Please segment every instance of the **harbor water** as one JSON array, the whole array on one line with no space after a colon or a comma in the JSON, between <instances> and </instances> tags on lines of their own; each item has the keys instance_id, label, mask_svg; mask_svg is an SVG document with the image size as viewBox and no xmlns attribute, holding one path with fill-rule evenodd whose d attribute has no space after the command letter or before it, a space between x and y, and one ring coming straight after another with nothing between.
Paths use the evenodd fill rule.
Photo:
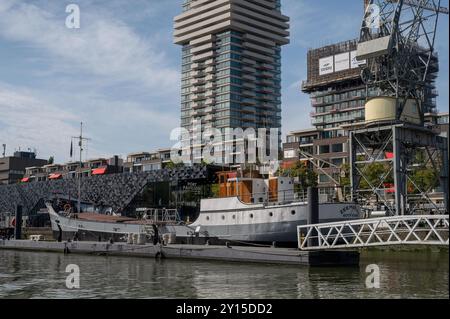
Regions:
<instances>
[{"instance_id":1,"label":"harbor water","mask_svg":"<svg viewBox=\"0 0 450 319\"><path fill-rule=\"evenodd\" d=\"M79 255L0 250L0 298L212 298L216 299L243 298L297 299L316 298L449 298L449 259L448 250L437 252L426 250L410 252L398 252L376 251L363 254L360 267L342 268L310 268L302 266L290 266L173 260L158 260L143 258ZM76 289L67 289L66 282L68 265L78 265L80 273L80 287ZM375 265L379 268L380 288L371 288L366 286L368 265Z\"/></svg>"}]
</instances>

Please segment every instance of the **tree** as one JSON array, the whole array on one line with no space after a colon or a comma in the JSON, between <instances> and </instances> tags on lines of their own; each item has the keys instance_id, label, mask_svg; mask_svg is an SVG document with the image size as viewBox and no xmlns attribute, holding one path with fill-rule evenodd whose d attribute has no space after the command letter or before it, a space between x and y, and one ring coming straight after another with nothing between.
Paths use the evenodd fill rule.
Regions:
<instances>
[{"instance_id":1,"label":"tree","mask_svg":"<svg viewBox=\"0 0 450 319\"><path fill-rule=\"evenodd\" d=\"M432 168L422 168L414 171L411 175L411 179L413 180L414 184L409 181L408 184L409 191L414 189L413 193L418 193L419 191L414 185L415 184L422 192L427 192L431 189L438 187L440 184L439 173Z\"/></svg>"},{"instance_id":2,"label":"tree","mask_svg":"<svg viewBox=\"0 0 450 319\"><path fill-rule=\"evenodd\" d=\"M305 191L309 187L317 187L317 181L318 175L314 171L314 170L309 167L304 163L298 160L291 168L285 169L279 169L278 176L287 176L295 178L298 178L299 182L295 187L296 192L301 192Z\"/></svg>"},{"instance_id":3,"label":"tree","mask_svg":"<svg viewBox=\"0 0 450 319\"><path fill-rule=\"evenodd\" d=\"M180 162L179 163L175 163L172 161L169 162L165 164L165 168L170 169L180 168L184 166L184 163Z\"/></svg>"},{"instance_id":4,"label":"tree","mask_svg":"<svg viewBox=\"0 0 450 319\"><path fill-rule=\"evenodd\" d=\"M371 163L366 169L364 174L366 178L361 177L360 185L360 189L370 189L373 187L377 188L378 187L382 188L386 186L385 184L393 184L394 182L393 176L392 172L386 175L386 174L390 169L388 164L382 163Z\"/></svg>"},{"instance_id":5,"label":"tree","mask_svg":"<svg viewBox=\"0 0 450 319\"><path fill-rule=\"evenodd\" d=\"M54 164L54 157L52 156L50 156L48 160L48 163L49 165Z\"/></svg>"}]
</instances>

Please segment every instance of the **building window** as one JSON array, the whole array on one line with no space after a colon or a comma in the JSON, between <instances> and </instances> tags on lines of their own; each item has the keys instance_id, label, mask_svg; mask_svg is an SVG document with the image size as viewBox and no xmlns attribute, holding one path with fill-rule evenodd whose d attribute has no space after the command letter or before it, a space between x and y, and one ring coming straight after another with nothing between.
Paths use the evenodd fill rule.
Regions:
<instances>
[{"instance_id":1,"label":"building window","mask_svg":"<svg viewBox=\"0 0 450 319\"><path fill-rule=\"evenodd\" d=\"M342 158L335 158L331 160L334 165L339 166L343 165L344 161L344 159Z\"/></svg>"},{"instance_id":2,"label":"building window","mask_svg":"<svg viewBox=\"0 0 450 319\"><path fill-rule=\"evenodd\" d=\"M330 153L330 145L323 145L319 146L319 154L325 154Z\"/></svg>"},{"instance_id":3,"label":"building window","mask_svg":"<svg viewBox=\"0 0 450 319\"><path fill-rule=\"evenodd\" d=\"M326 183L330 182L330 178L326 175L324 174L320 174L319 177L319 182L322 183Z\"/></svg>"},{"instance_id":4,"label":"building window","mask_svg":"<svg viewBox=\"0 0 450 319\"><path fill-rule=\"evenodd\" d=\"M342 153L344 150L342 142L341 144L333 144L332 147L332 153Z\"/></svg>"}]
</instances>

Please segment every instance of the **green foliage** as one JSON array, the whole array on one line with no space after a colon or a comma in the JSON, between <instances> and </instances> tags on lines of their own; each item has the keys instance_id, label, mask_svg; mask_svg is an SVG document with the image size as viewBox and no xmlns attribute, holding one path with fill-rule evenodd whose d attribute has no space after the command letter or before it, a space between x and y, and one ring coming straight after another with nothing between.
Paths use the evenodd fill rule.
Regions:
<instances>
[{"instance_id":1,"label":"green foliage","mask_svg":"<svg viewBox=\"0 0 450 319\"><path fill-rule=\"evenodd\" d=\"M52 156L50 156L48 160L48 163L49 165L54 164L54 157Z\"/></svg>"},{"instance_id":2,"label":"green foliage","mask_svg":"<svg viewBox=\"0 0 450 319\"><path fill-rule=\"evenodd\" d=\"M218 198L220 194L220 188L219 184L212 184L211 187L211 191L210 189L213 198Z\"/></svg>"},{"instance_id":3,"label":"green foliage","mask_svg":"<svg viewBox=\"0 0 450 319\"><path fill-rule=\"evenodd\" d=\"M165 164L165 168L170 169L180 168L184 166L184 164L182 162L178 163L173 163L175 162L171 161Z\"/></svg>"},{"instance_id":4,"label":"green foliage","mask_svg":"<svg viewBox=\"0 0 450 319\"><path fill-rule=\"evenodd\" d=\"M344 164L341 167L340 187L347 187L351 186L350 173L350 165L348 164Z\"/></svg>"},{"instance_id":5,"label":"green foliage","mask_svg":"<svg viewBox=\"0 0 450 319\"><path fill-rule=\"evenodd\" d=\"M392 171L387 177L386 175L389 170L389 165L384 163L374 163L369 165L365 170L364 174L369 182L374 187L378 187L381 183L381 188L383 188L385 183L391 184L394 183ZM371 187L365 178L361 178L360 187L363 189L371 189Z\"/></svg>"},{"instance_id":6,"label":"green foliage","mask_svg":"<svg viewBox=\"0 0 450 319\"><path fill-rule=\"evenodd\" d=\"M287 176L297 178L299 179L299 183L296 186L296 191L301 191L305 190L309 187L313 187L317 186L317 181L318 177L314 170L310 168L306 165L298 160L292 168L286 169L279 169L278 174L280 176Z\"/></svg>"},{"instance_id":7,"label":"green foliage","mask_svg":"<svg viewBox=\"0 0 450 319\"><path fill-rule=\"evenodd\" d=\"M432 168L422 168L416 170L411 174L411 178L414 182L414 184L418 186L421 191L428 191L439 186L440 182L439 177L439 173ZM411 182L408 183L408 188L410 191L414 188L414 194L419 192Z\"/></svg>"}]
</instances>

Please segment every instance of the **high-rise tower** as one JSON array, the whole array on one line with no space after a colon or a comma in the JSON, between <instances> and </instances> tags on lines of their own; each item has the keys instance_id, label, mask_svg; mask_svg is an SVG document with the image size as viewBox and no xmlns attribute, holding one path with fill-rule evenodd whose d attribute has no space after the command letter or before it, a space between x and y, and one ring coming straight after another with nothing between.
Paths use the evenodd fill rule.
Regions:
<instances>
[{"instance_id":1,"label":"high-rise tower","mask_svg":"<svg viewBox=\"0 0 450 319\"><path fill-rule=\"evenodd\" d=\"M201 121L203 130L210 128L218 128L223 134L226 128L281 128L281 46L289 43L288 36L289 18L281 14L280 0L185 0L183 4L184 12L175 18L174 42L182 46L182 89L181 126L191 131L193 120Z\"/></svg>"}]
</instances>

